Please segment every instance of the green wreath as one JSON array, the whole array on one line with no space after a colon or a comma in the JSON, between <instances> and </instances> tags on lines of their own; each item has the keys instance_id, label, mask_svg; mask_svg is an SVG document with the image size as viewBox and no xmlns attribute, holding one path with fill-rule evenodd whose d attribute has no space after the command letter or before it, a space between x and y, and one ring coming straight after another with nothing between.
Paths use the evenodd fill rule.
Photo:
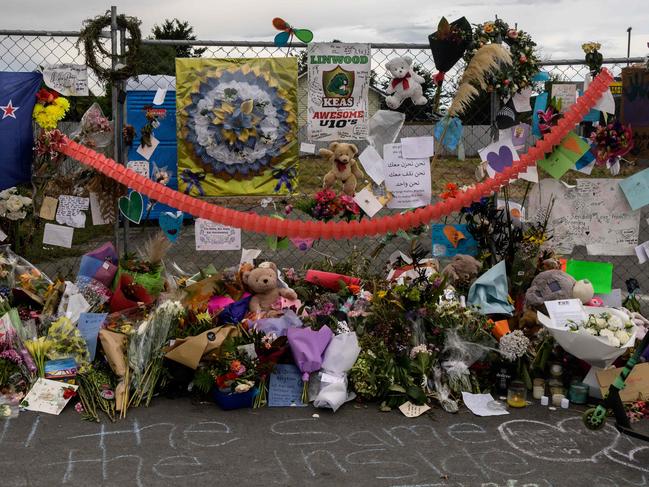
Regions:
<instances>
[{"instance_id":1,"label":"green wreath","mask_svg":"<svg viewBox=\"0 0 649 487\"><path fill-rule=\"evenodd\" d=\"M127 42L128 48L124 56L114 54L104 46L106 39L102 37L102 31L111 26L111 11L86 21L77 41L77 47L83 46L87 66L95 72L100 81L105 81L123 79L133 76L137 74L137 65L141 44L140 20L134 17L122 15L117 15L117 25L119 29L127 31L130 38ZM115 60L123 66L115 70L100 64L97 57L98 53L102 58L106 58L110 61Z\"/></svg>"},{"instance_id":2,"label":"green wreath","mask_svg":"<svg viewBox=\"0 0 649 487\"><path fill-rule=\"evenodd\" d=\"M475 26L471 42L464 56L464 60L468 64L477 50L485 44L497 42L504 43L509 46L513 61L512 65L504 67L499 71L488 78L490 89L496 91L502 99L506 99L533 83L531 78L539 71L540 61L535 51L536 45L529 34L524 31L509 27L507 23L500 19L494 21L489 21Z\"/></svg>"}]
</instances>

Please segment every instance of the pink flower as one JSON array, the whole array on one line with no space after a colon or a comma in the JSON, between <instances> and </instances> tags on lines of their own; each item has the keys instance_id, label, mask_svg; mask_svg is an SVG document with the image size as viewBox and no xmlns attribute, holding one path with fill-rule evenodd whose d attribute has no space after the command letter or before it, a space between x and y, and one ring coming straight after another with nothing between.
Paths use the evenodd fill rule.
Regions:
<instances>
[{"instance_id":1,"label":"pink flower","mask_svg":"<svg viewBox=\"0 0 649 487\"><path fill-rule=\"evenodd\" d=\"M507 37L511 39L517 39L518 37L518 31L515 29L509 29L507 32Z\"/></svg>"},{"instance_id":2,"label":"pink flower","mask_svg":"<svg viewBox=\"0 0 649 487\"><path fill-rule=\"evenodd\" d=\"M525 55L521 55L519 58L519 61L522 63L526 63L527 61L527 57Z\"/></svg>"},{"instance_id":3,"label":"pink flower","mask_svg":"<svg viewBox=\"0 0 649 487\"><path fill-rule=\"evenodd\" d=\"M79 403L75 404L74 408L77 413L81 414L85 412L85 410L82 403L81 402L77 402Z\"/></svg>"}]
</instances>

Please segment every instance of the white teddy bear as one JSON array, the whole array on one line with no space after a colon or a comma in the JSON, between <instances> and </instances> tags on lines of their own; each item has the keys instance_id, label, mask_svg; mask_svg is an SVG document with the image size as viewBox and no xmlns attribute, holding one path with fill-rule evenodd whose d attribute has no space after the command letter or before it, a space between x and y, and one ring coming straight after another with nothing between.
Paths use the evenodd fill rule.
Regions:
<instances>
[{"instance_id":1,"label":"white teddy bear","mask_svg":"<svg viewBox=\"0 0 649 487\"><path fill-rule=\"evenodd\" d=\"M412 69L412 59L408 57L397 57L389 61L385 66L393 78L390 82L385 93L392 96L387 96L385 100L388 107L392 109L398 109L405 99L410 98L415 105L424 105L428 102L427 98L423 95L422 84L425 80Z\"/></svg>"}]
</instances>

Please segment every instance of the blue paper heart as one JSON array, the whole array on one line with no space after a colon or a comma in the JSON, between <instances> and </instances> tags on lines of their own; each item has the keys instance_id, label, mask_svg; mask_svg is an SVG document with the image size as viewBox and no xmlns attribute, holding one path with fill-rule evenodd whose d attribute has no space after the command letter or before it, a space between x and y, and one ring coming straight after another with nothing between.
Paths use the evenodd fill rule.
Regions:
<instances>
[{"instance_id":1,"label":"blue paper heart","mask_svg":"<svg viewBox=\"0 0 649 487\"><path fill-rule=\"evenodd\" d=\"M179 235L182 227L183 217L183 211L177 211L176 213L170 212L163 212L159 217L159 224L165 235L171 242L175 242Z\"/></svg>"},{"instance_id":2,"label":"blue paper heart","mask_svg":"<svg viewBox=\"0 0 649 487\"><path fill-rule=\"evenodd\" d=\"M491 168L495 171L499 173L503 172L505 168L512 166L513 162L513 154L510 148L506 146L501 146L498 153L494 152L489 152L487 155L487 160Z\"/></svg>"}]
</instances>

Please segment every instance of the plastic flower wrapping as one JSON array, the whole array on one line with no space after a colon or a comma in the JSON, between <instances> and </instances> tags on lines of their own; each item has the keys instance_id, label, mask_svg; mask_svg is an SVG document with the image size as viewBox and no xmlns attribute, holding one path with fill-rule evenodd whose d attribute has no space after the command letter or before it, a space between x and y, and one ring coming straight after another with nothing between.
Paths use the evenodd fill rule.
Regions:
<instances>
[{"instance_id":1,"label":"plastic flower wrapping","mask_svg":"<svg viewBox=\"0 0 649 487\"><path fill-rule=\"evenodd\" d=\"M355 332L336 334L331 340L325 352L318 378L317 392L313 398L314 406L331 408L334 412L345 402L354 398L356 394L348 393L348 383L347 374L356 361L361 350L358 344L358 340Z\"/></svg>"}]
</instances>

